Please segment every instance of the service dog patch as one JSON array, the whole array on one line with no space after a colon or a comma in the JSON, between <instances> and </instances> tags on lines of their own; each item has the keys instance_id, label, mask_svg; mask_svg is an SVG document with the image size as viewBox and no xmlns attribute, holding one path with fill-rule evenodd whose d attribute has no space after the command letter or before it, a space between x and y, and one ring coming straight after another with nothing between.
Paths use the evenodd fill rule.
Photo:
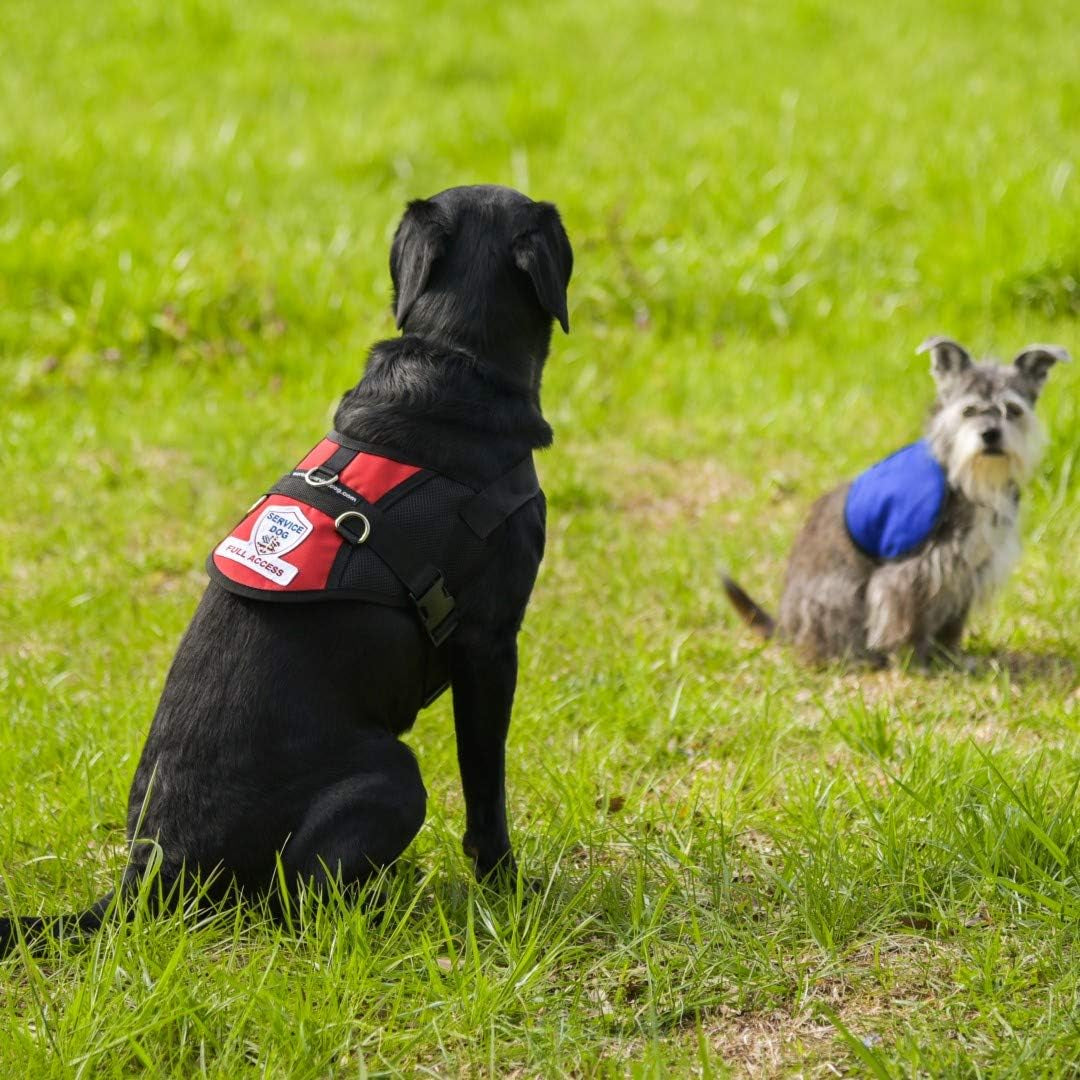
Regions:
<instances>
[{"instance_id":1,"label":"service dog patch","mask_svg":"<svg viewBox=\"0 0 1080 1080\"><path fill-rule=\"evenodd\" d=\"M313 531L313 526L298 506L270 507L263 511L253 527L252 542L259 554L280 557L298 546Z\"/></svg>"},{"instance_id":2,"label":"service dog patch","mask_svg":"<svg viewBox=\"0 0 1080 1080\"><path fill-rule=\"evenodd\" d=\"M298 566L285 560L284 556L295 549L311 535L315 527L298 505L271 505L264 508L254 522L249 539L245 540L235 536L227 537L216 549L215 554L238 563L268 580L284 586L290 585L299 570Z\"/></svg>"}]
</instances>

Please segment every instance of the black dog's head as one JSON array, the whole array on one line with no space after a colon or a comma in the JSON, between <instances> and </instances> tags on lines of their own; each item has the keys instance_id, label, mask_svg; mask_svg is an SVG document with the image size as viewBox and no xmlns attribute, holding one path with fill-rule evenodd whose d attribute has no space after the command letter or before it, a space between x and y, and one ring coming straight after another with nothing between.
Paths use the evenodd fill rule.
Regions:
<instances>
[{"instance_id":1,"label":"black dog's head","mask_svg":"<svg viewBox=\"0 0 1080 1080\"><path fill-rule=\"evenodd\" d=\"M452 345L493 364L512 382L536 389L549 346L553 318L569 332L566 292L573 266L572 249L554 204L534 201L511 189L492 184L451 188L431 198L411 201L395 235L390 256L397 326L405 331Z\"/></svg>"}]
</instances>

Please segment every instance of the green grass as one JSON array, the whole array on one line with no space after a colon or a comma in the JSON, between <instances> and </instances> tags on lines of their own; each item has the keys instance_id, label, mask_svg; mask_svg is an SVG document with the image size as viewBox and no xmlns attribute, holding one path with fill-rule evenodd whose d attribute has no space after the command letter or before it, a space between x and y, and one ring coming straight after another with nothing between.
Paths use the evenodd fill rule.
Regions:
<instances>
[{"instance_id":1,"label":"green grass","mask_svg":"<svg viewBox=\"0 0 1080 1080\"><path fill-rule=\"evenodd\" d=\"M569 338L556 340L543 395L557 443L539 462L550 503L548 554L524 630L509 774L516 848L541 897L495 896L473 887L459 846L462 812L447 703L423 713L412 736L431 796L429 820L377 911L327 903L281 931L257 915L136 921L37 961L0 964L0 1076L704 1075L1073 1076L1080 1067L1080 753L1080 507L1080 382L1075 367L1054 370L1040 406L1051 441L1025 504L1026 554L1002 596L971 625L976 675L805 671L781 648L762 649L733 619L716 587L723 564L774 606L786 550L812 498L917 433L933 387L914 346L936 331L1005 357L1029 341L1059 341L1080 352L1080 81L1075 4L909 0L899 3L597 4L123 2L7 1L0 17L0 461L7 484L0 530L0 911L74 911L110 887L123 863L123 808L137 753L174 647L204 585L202 558L244 502L318 437L373 340L392 332L385 253L404 200L465 181L505 182L558 202L577 251Z\"/></svg>"}]
</instances>

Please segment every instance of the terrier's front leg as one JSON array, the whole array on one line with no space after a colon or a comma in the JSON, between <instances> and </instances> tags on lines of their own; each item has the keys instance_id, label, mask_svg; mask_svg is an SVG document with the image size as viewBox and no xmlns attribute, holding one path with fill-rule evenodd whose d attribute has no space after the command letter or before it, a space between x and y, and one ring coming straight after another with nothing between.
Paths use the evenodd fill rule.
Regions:
<instances>
[{"instance_id":1,"label":"terrier's front leg","mask_svg":"<svg viewBox=\"0 0 1080 1080\"><path fill-rule=\"evenodd\" d=\"M961 648L964 630L971 605L965 605L961 612L946 621L937 631L933 638L936 657L957 670L969 673L975 672L976 664L975 659L964 654Z\"/></svg>"},{"instance_id":2,"label":"terrier's front leg","mask_svg":"<svg viewBox=\"0 0 1080 1080\"><path fill-rule=\"evenodd\" d=\"M866 644L871 653L892 654L906 647L919 651L923 643L913 590L905 564L888 564L877 570L867 584L865 603L866 619Z\"/></svg>"}]
</instances>

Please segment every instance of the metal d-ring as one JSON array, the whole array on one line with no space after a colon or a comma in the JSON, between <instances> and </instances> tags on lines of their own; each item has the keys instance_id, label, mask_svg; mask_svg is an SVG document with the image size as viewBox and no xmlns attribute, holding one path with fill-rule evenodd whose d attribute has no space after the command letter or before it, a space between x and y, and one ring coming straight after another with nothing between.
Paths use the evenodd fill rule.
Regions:
<instances>
[{"instance_id":1,"label":"metal d-ring","mask_svg":"<svg viewBox=\"0 0 1080 1080\"><path fill-rule=\"evenodd\" d=\"M341 527L343 522L350 518L359 518L363 524L363 531L357 539L350 541L357 545L363 544L369 536L371 529L370 523L366 515L358 511L347 511L338 516L335 522L335 529L341 532Z\"/></svg>"},{"instance_id":2,"label":"metal d-ring","mask_svg":"<svg viewBox=\"0 0 1080 1080\"><path fill-rule=\"evenodd\" d=\"M336 473L326 479L314 478L313 475L321 466L316 466L303 473L303 478L307 484L314 487L325 486L334 483L338 478L340 474Z\"/></svg>"}]
</instances>

